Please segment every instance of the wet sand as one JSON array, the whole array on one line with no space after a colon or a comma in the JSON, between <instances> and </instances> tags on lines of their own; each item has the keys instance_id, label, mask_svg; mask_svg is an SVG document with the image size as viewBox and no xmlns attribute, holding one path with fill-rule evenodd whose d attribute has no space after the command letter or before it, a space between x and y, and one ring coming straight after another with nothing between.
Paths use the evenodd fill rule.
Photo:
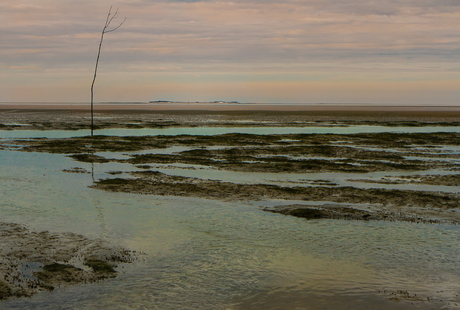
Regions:
<instances>
[{"instance_id":1,"label":"wet sand","mask_svg":"<svg viewBox=\"0 0 460 310\"><path fill-rule=\"evenodd\" d=\"M185 103L163 104L135 103L131 104L121 103L99 103L94 105L94 113L109 114L124 114L128 115L139 114L192 115L196 114L213 115L219 114L236 116L241 115L274 115L299 114L304 117L328 117L351 118L356 117L360 118L401 119L429 119L433 120L448 119L460 119L460 106L443 106L437 105L429 106L379 105L363 104L359 105L343 104L265 104L261 103L253 104L217 104L211 103L189 104ZM8 112L23 113L46 111L46 113L64 113L73 112L82 115L90 112L90 103L0 103L0 113Z\"/></svg>"},{"instance_id":2,"label":"wet sand","mask_svg":"<svg viewBox=\"0 0 460 310\"><path fill-rule=\"evenodd\" d=\"M368 294L347 296L339 295L328 295L318 296L310 292L300 291L296 291L287 293L277 292L264 292L252 298L246 300L235 309L244 310L278 310L285 309L322 310L330 309L375 310L391 309L394 310L410 310L414 309L425 310L442 309L443 303L437 300L435 301L420 297L415 294L405 291L380 290L375 294Z\"/></svg>"}]
</instances>

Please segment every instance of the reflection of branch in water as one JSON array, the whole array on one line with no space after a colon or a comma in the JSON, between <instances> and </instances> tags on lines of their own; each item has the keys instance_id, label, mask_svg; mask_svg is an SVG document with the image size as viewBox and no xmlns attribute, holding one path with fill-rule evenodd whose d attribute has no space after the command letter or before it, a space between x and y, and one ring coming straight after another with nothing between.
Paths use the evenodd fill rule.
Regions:
<instances>
[{"instance_id":1,"label":"reflection of branch in water","mask_svg":"<svg viewBox=\"0 0 460 310\"><path fill-rule=\"evenodd\" d=\"M100 227L102 231L102 237L107 237L108 235L107 225L105 219L105 211L100 200L96 198L96 193L94 193L93 197L93 201L97 214L96 220L100 222ZM91 171L92 181L95 182L94 173L94 162L92 162L91 165ZM92 156L94 156L94 152L91 152Z\"/></svg>"},{"instance_id":2,"label":"reflection of branch in water","mask_svg":"<svg viewBox=\"0 0 460 310\"><path fill-rule=\"evenodd\" d=\"M97 196L93 196L94 205L97 212L97 214L96 218L100 223L100 227L102 231L102 237L106 238L108 235L107 225L105 217L105 210L100 200L95 197Z\"/></svg>"}]
</instances>

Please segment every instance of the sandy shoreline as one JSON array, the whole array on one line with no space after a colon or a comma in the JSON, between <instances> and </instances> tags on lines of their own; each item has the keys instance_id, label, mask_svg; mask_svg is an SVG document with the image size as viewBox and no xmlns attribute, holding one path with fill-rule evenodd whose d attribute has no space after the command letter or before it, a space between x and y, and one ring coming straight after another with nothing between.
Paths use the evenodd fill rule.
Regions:
<instances>
[{"instance_id":1,"label":"sandy shoreline","mask_svg":"<svg viewBox=\"0 0 460 310\"><path fill-rule=\"evenodd\" d=\"M121 128L151 128L213 126L271 126L278 127L289 126L294 127L340 125L423 126L460 126L460 107L448 106L398 106L331 105L302 105L234 104L96 104L94 114L94 129ZM7 130L31 129L42 130L68 130L89 129L91 123L90 104L12 104L0 103L0 129Z\"/></svg>"}]
</instances>

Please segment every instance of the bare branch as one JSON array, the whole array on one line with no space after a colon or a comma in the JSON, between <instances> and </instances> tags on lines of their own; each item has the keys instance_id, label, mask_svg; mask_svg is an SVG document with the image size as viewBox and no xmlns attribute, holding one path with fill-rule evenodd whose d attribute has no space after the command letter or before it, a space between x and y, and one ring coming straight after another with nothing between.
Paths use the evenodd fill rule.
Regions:
<instances>
[{"instance_id":1,"label":"bare branch","mask_svg":"<svg viewBox=\"0 0 460 310\"><path fill-rule=\"evenodd\" d=\"M98 65L101 51L102 44L104 36L105 33L112 32L116 30L121 27L126 20L126 18L116 27L110 30L107 30L111 23L118 15L118 7L116 11L112 16L112 7L114 6L111 6L108 13L103 29L102 29L98 52L95 67L94 74L91 86L91 136L93 136L93 129L94 125L93 116L93 104L94 90L94 86L97 74Z\"/></svg>"},{"instance_id":2,"label":"bare branch","mask_svg":"<svg viewBox=\"0 0 460 310\"><path fill-rule=\"evenodd\" d=\"M111 15L111 11L113 6L111 6L108 13L105 24L103 30L105 30L108 26L110 22L109 23L109 19Z\"/></svg>"},{"instance_id":3,"label":"bare branch","mask_svg":"<svg viewBox=\"0 0 460 310\"><path fill-rule=\"evenodd\" d=\"M113 29L104 31L104 33L112 32L116 30L121 27L126 20L126 16L123 21L116 27Z\"/></svg>"},{"instance_id":4,"label":"bare branch","mask_svg":"<svg viewBox=\"0 0 460 310\"><path fill-rule=\"evenodd\" d=\"M114 14L106 24L107 28L113 20L114 19L117 17L118 13L118 7L116 11ZM108 17L110 16L110 12L108 16Z\"/></svg>"}]
</instances>

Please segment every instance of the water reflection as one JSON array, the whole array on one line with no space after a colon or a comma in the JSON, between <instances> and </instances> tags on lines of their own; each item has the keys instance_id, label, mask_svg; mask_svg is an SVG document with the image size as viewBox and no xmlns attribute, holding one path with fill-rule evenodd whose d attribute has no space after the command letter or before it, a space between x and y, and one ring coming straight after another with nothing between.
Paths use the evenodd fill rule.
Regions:
<instances>
[{"instance_id":1,"label":"water reflection","mask_svg":"<svg viewBox=\"0 0 460 310\"><path fill-rule=\"evenodd\" d=\"M445 132L460 132L460 126L446 127L431 126L417 127L397 127L377 126L356 125L344 127L186 127L155 129L148 128L136 129L103 129L94 131L94 135L121 136L145 136L168 135L174 136L177 135L218 135L231 133L254 134L264 135L275 134L342 134L365 133L380 133L384 132L399 133L422 133ZM64 138L90 136L90 130L63 131L61 130L49 130L45 131L35 130L0 130L0 138Z\"/></svg>"}]
</instances>

